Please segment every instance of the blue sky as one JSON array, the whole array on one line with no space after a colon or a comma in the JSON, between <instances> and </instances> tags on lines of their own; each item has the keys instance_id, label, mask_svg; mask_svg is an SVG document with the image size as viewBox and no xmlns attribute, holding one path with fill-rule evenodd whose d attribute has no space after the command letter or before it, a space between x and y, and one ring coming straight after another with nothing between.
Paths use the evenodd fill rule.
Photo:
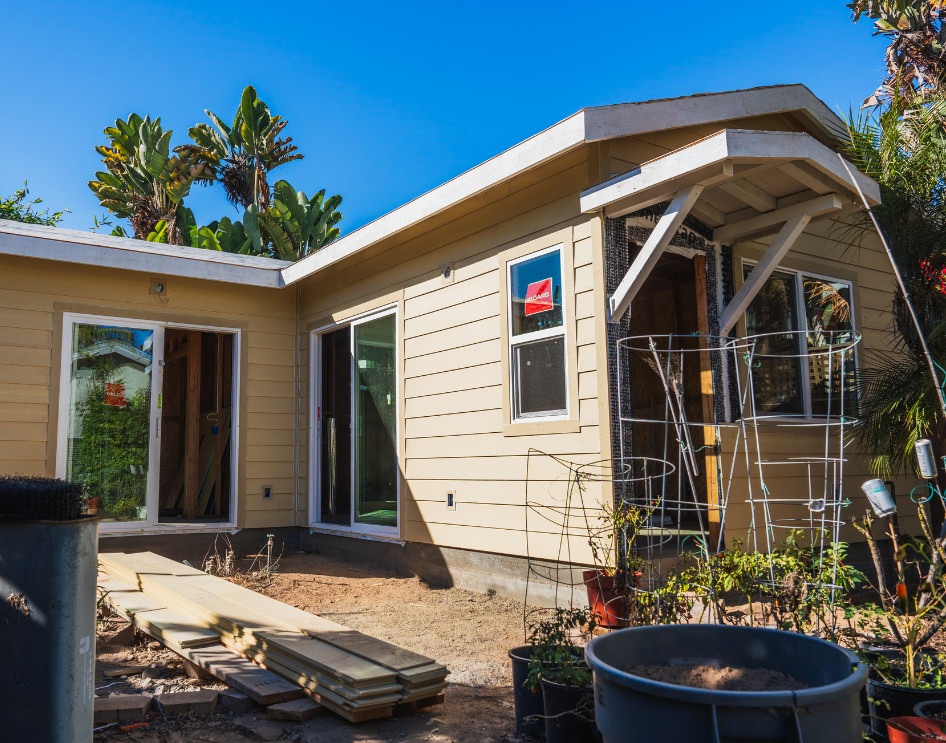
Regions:
<instances>
[{"instance_id":1,"label":"blue sky","mask_svg":"<svg viewBox=\"0 0 946 743\"><path fill-rule=\"evenodd\" d=\"M323 187L344 197L342 231L349 232L584 107L790 82L803 82L834 110L845 113L872 92L882 78L884 40L872 38L870 22L852 23L842 0L778 3L751 2L497 3L421 3L201 2L38 2L8 4L4 11L5 38L0 53L4 79L0 124L0 194L9 194L28 179L32 195L42 196L47 207L71 209L62 226L86 230L103 210L86 185L100 164L93 146L104 142L103 128L131 111L160 117L178 145L187 141L186 128L205 119L205 107L230 122L244 85L253 84L270 107L289 121L287 130L306 157L275 172L309 194ZM202 223L226 215L240 217L216 189L197 189L188 201Z\"/></svg>"}]
</instances>

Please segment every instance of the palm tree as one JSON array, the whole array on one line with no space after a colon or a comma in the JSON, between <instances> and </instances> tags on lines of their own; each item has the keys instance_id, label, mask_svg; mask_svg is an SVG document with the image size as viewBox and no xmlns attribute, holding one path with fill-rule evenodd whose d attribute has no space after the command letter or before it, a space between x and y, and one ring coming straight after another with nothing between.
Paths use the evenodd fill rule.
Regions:
<instances>
[{"instance_id":1,"label":"palm tree","mask_svg":"<svg viewBox=\"0 0 946 743\"><path fill-rule=\"evenodd\" d=\"M885 35L890 41L885 56L887 75L880 87L866 102L872 105L899 96L934 93L946 83L946 28L942 25L946 17L946 0L855 0L847 4L856 23L863 14L874 21L875 35Z\"/></svg>"},{"instance_id":2,"label":"palm tree","mask_svg":"<svg viewBox=\"0 0 946 743\"><path fill-rule=\"evenodd\" d=\"M914 442L929 437L940 454L946 454L946 423L934 384L946 384L946 192L946 98L927 93L894 94L885 109L850 118L847 156L858 168L881 184L882 203L872 210L887 239L915 309L920 326L940 373L938 380L932 380L918 334L901 292L894 293L892 330L895 354L874 354L860 376L859 418L854 427L854 436L871 455L871 466L878 476L886 478L914 466ZM942 505L934 502L934 519L942 521ZM866 215L857 228L870 230Z\"/></svg>"},{"instance_id":3,"label":"palm tree","mask_svg":"<svg viewBox=\"0 0 946 743\"><path fill-rule=\"evenodd\" d=\"M177 152L190 156L208 165L207 180L221 183L230 202L245 209L254 204L262 213L266 211L272 201L267 175L276 168L289 162L303 158L289 137L279 138L288 122L277 116L272 115L268 106L260 100L254 87L246 86L231 126L227 126L213 111L205 110L213 125L199 124L188 130L195 144L178 147Z\"/></svg>"},{"instance_id":4,"label":"palm tree","mask_svg":"<svg viewBox=\"0 0 946 743\"><path fill-rule=\"evenodd\" d=\"M206 178L207 165L186 154L172 154L170 148L171 130L164 131L159 119L152 120L134 113L125 120L117 119L114 126L104 129L109 144L97 146L96 150L103 158L107 170L96 173L96 179L87 183L102 205L117 216L129 219L136 238L148 239L162 221L165 225L165 237L162 241L177 245L184 244L178 222L187 219L183 202L193 183Z\"/></svg>"}]
</instances>

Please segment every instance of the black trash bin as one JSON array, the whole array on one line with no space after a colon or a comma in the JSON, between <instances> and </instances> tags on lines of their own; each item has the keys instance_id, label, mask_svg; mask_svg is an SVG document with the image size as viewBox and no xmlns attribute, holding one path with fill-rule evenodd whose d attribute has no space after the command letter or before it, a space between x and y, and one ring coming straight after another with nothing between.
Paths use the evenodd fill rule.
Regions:
<instances>
[{"instance_id":1,"label":"black trash bin","mask_svg":"<svg viewBox=\"0 0 946 743\"><path fill-rule=\"evenodd\" d=\"M94 681L97 550L97 517L82 516L81 486L45 478L0 478L0 697L3 707L0 739L14 741L42 741L46 743L76 743L92 741Z\"/></svg>"}]
</instances>

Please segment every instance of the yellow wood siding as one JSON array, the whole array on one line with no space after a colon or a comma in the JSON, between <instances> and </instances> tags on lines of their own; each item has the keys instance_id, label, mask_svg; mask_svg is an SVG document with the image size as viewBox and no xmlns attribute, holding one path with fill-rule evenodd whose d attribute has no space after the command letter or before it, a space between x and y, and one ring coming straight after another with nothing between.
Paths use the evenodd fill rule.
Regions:
<instances>
[{"instance_id":1,"label":"yellow wood siding","mask_svg":"<svg viewBox=\"0 0 946 743\"><path fill-rule=\"evenodd\" d=\"M401 443L401 537L406 540L510 554L565 558L548 517L567 493L567 469L546 456L527 456L531 447L576 462L595 462L602 458L596 394L606 382L595 355L595 307L604 305L602 282L595 277L593 236L602 223L578 213L578 192L589 184L587 161L584 152L531 175L532 182L513 183L502 194L479 198L445 226L417 231L363 259L347 262L321 278L305 281L303 293L303 326L318 327L396 301L400 315L402 364ZM575 317L566 329L571 347L574 384L570 390L572 431L508 436L504 402L506 394L502 313L506 261L519 250L536 250L560 244L565 235L574 292L564 299ZM574 540L572 559L591 560L583 540ZM526 534L527 501L539 503ZM446 509L445 491L456 491L456 510ZM452 263L453 280L444 281L440 266Z\"/></svg>"},{"instance_id":2,"label":"yellow wood siding","mask_svg":"<svg viewBox=\"0 0 946 743\"><path fill-rule=\"evenodd\" d=\"M167 304L148 293L150 274L0 256L0 473L55 475L59 369L54 367L64 311L128 319L189 323L240 329L245 363L241 363L242 411L238 467L237 524L244 527L284 526L293 524L293 424L295 313L293 292L230 285L216 282L173 278L168 281ZM261 500L261 485L273 486L272 501Z\"/></svg>"}]
</instances>

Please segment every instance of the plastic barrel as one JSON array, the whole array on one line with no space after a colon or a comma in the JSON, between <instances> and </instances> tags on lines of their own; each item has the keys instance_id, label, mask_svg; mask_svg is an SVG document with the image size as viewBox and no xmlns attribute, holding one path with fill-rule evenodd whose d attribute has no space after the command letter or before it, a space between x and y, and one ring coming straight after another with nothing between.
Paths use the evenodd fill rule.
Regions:
<instances>
[{"instance_id":1,"label":"plastic barrel","mask_svg":"<svg viewBox=\"0 0 946 743\"><path fill-rule=\"evenodd\" d=\"M3 704L2 740L39 741L46 743L80 743L92 740L94 683L97 546L97 518L78 516L77 486L55 481L44 483L37 478L16 482L0 477L0 698ZM41 520L30 520L30 507L41 516Z\"/></svg>"},{"instance_id":2,"label":"plastic barrel","mask_svg":"<svg viewBox=\"0 0 946 743\"><path fill-rule=\"evenodd\" d=\"M666 625L619 630L590 641L585 653L594 673L596 721L606 743L639 743L665 741L722 743L783 741L811 743L861 743L859 694L867 678L867 668L853 653L823 640L773 629L711 625ZM668 665L682 663L712 663L726 666L769 669L789 674L809 688L793 691L718 691L662 683L630 674L623 669L638 664Z\"/></svg>"}]
</instances>

